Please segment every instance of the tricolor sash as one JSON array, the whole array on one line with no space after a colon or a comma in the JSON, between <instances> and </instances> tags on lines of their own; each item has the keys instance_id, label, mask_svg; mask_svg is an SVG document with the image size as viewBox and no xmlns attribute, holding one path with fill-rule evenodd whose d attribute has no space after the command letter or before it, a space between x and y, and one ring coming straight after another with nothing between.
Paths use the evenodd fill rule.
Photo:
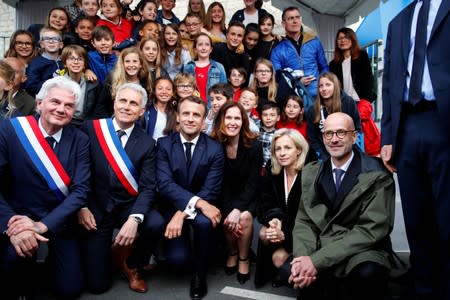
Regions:
<instances>
[{"instance_id":1,"label":"tricolor sash","mask_svg":"<svg viewBox=\"0 0 450 300\"><path fill-rule=\"evenodd\" d=\"M97 139L109 164L119 180L131 196L136 197L138 193L137 172L124 149L117 135L112 122L112 119L101 119L97 120L93 120L93 125Z\"/></svg>"},{"instance_id":2,"label":"tricolor sash","mask_svg":"<svg viewBox=\"0 0 450 300\"><path fill-rule=\"evenodd\" d=\"M49 187L56 195L60 200L64 200L69 195L69 187L71 180L61 164L55 153L46 140L40 129L36 120L33 116L28 116L24 117L18 117L10 120L13 127L26 153L39 172L47 183Z\"/></svg>"}]
</instances>

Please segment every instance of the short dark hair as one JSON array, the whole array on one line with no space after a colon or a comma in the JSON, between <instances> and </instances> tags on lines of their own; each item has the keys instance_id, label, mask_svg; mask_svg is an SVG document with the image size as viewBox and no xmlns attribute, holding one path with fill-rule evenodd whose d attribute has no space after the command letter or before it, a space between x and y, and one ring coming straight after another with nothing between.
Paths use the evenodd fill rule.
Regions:
<instances>
[{"instance_id":1,"label":"short dark hair","mask_svg":"<svg viewBox=\"0 0 450 300\"><path fill-rule=\"evenodd\" d=\"M261 113L262 112L266 111L264 110L275 109L278 114L280 114L280 109L278 105L274 102L270 102L269 100L269 102L263 105L261 109Z\"/></svg>"},{"instance_id":2,"label":"short dark hair","mask_svg":"<svg viewBox=\"0 0 450 300\"><path fill-rule=\"evenodd\" d=\"M232 27L239 27L243 29L245 32L245 26L241 21L233 20L235 21L230 21L229 25L228 26L228 30Z\"/></svg>"},{"instance_id":3,"label":"short dark hair","mask_svg":"<svg viewBox=\"0 0 450 300\"><path fill-rule=\"evenodd\" d=\"M92 40L99 40L106 37L110 38L114 43L115 39L113 31L108 27L104 25L100 25L102 26L97 26L93 29L92 34Z\"/></svg>"},{"instance_id":4,"label":"short dark hair","mask_svg":"<svg viewBox=\"0 0 450 300\"><path fill-rule=\"evenodd\" d=\"M301 14L300 8L299 8L295 6L290 6L286 8L285 8L282 13L281 19L284 21L285 21L285 16L287 12L296 10L297 11Z\"/></svg>"},{"instance_id":5,"label":"short dark hair","mask_svg":"<svg viewBox=\"0 0 450 300\"><path fill-rule=\"evenodd\" d=\"M194 96L189 96L182 98L178 101L177 111L179 114L181 104L186 101L189 101L197 104L201 104L204 108L204 113L203 117L206 117L207 108L205 103L200 97Z\"/></svg>"},{"instance_id":6,"label":"short dark hair","mask_svg":"<svg viewBox=\"0 0 450 300\"><path fill-rule=\"evenodd\" d=\"M218 94L225 96L227 99L228 100L233 99L233 89L229 84L221 83L216 83L208 89L208 94L210 95L211 93Z\"/></svg>"}]
</instances>

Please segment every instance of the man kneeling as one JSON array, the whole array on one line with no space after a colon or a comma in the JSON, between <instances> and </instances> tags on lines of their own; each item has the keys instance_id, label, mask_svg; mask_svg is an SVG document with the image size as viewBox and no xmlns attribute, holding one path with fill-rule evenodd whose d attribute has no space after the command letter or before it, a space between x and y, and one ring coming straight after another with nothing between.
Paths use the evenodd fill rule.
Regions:
<instances>
[{"instance_id":1,"label":"man kneeling","mask_svg":"<svg viewBox=\"0 0 450 300\"><path fill-rule=\"evenodd\" d=\"M367 156L353 149L357 135L352 119L344 113L335 113L328 116L324 123L323 138L327 150L331 157L322 163L317 162L305 166L302 178L302 194L293 234L293 257L290 280L296 288L300 288L300 299L336 299L337 288L342 285L349 295L356 299L382 299L386 289L389 266L389 254L391 250L389 235L393 227L394 217L395 189L393 178L384 168L381 161Z\"/></svg>"}]
</instances>

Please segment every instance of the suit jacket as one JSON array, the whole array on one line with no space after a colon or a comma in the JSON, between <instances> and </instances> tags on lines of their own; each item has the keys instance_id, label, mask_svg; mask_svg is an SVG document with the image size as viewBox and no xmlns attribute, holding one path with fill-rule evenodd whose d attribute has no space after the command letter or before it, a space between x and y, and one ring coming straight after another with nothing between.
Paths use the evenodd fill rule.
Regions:
<instances>
[{"instance_id":1,"label":"suit jacket","mask_svg":"<svg viewBox=\"0 0 450 300\"><path fill-rule=\"evenodd\" d=\"M193 196L197 196L206 201L214 205L220 193L223 175L224 161L224 155L221 145L203 133L201 133L193 153L191 163L189 169L187 168L184 149L178 132L174 132L166 136L158 139L156 172L157 176L157 184L160 194L164 200L171 204L175 209L184 211L189 201Z\"/></svg>"},{"instance_id":2,"label":"suit jacket","mask_svg":"<svg viewBox=\"0 0 450 300\"><path fill-rule=\"evenodd\" d=\"M263 161L262 156L262 145L258 140L254 140L250 148L244 147L242 141L239 141L236 159L230 159L226 156L225 163L224 179L223 181L221 197L221 205L222 215L227 216L235 207L241 211L247 210L254 214L256 200L259 195L260 179L260 170Z\"/></svg>"},{"instance_id":3,"label":"suit jacket","mask_svg":"<svg viewBox=\"0 0 450 300\"><path fill-rule=\"evenodd\" d=\"M293 252L295 256L311 256L314 265L319 272L331 268L336 276L345 276L358 264L367 261L372 261L384 266L389 267L388 255L391 250L389 236L394 224L395 185L391 174L385 170L380 160L370 157L354 150L355 155L343 179L339 192L335 193L335 186L332 176L330 159L322 163L314 162L307 165L302 172L302 193L293 233Z\"/></svg>"},{"instance_id":4,"label":"suit jacket","mask_svg":"<svg viewBox=\"0 0 450 300\"><path fill-rule=\"evenodd\" d=\"M97 222L102 218L104 214L110 212L117 206L125 206L132 205L130 214L146 214L149 210L155 199L155 191L156 187L155 174L155 160L156 156L154 140L150 137L139 127L135 126L130 135L124 149L137 172L138 180L138 196L134 197L130 195L119 180L109 164L99 143L95 133L92 120L85 123L86 131L89 137L90 143L92 182L92 191L89 196L89 202L88 206L91 210L96 218Z\"/></svg>"},{"instance_id":5,"label":"suit jacket","mask_svg":"<svg viewBox=\"0 0 450 300\"><path fill-rule=\"evenodd\" d=\"M389 24L384 58L383 95L383 114L381 124L381 145L393 145L393 150L395 155L397 136L401 118L402 106L406 84L408 55L410 48L410 34L412 19L415 7L417 1L414 1L397 15ZM432 29L427 48L427 57L429 70L434 93L436 98L437 108L439 116L444 128L450 128L450 87L450 52L446 47L450 33L450 1L442 1L439 9ZM448 136L450 139L450 131L448 131Z\"/></svg>"},{"instance_id":6,"label":"suit jacket","mask_svg":"<svg viewBox=\"0 0 450 300\"><path fill-rule=\"evenodd\" d=\"M20 115L26 116L27 115L31 115L35 113L36 103L35 99L24 90L20 89L19 90L13 98L13 102L16 108L20 113Z\"/></svg>"},{"instance_id":7,"label":"suit jacket","mask_svg":"<svg viewBox=\"0 0 450 300\"><path fill-rule=\"evenodd\" d=\"M0 181L10 183L0 189L0 231L2 232L7 229L7 222L14 215L26 215L36 221L41 221L53 232L57 232L73 213L77 212L81 208L86 205L89 188L90 171L89 166L89 145L87 136L82 132L69 125L64 127L60 143L56 144L55 152L65 170L71 179L71 183L69 187L69 195L62 201L49 189L48 185L28 156L18 138L9 120L0 123Z\"/></svg>"}]
</instances>

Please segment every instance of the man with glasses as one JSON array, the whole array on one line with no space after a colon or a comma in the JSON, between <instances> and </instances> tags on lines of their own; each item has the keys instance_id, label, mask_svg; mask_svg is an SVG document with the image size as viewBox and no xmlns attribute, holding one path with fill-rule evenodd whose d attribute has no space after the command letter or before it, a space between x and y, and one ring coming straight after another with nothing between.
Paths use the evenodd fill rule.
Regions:
<instances>
[{"instance_id":1,"label":"man with glasses","mask_svg":"<svg viewBox=\"0 0 450 300\"><path fill-rule=\"evenodd\" d=\"M301 81L308 89L308 91L313 98L317 95L317 79L321 73L329 70L323 47L316 33L309 31L304 31L302 24L302 19L299 7L289 7L283 10L282 17L282 24L285 30L286 36L283 40L274 47L271 54L271 60L274 66L275 71L281 70L288 68L295 70L301 70L303 74Z\"/></svg>"},{"instance_id":2,"label":"man with glasses","mask_svg":"<svg viewBox=\"0 0 450 300\"><path fill-rule=\"evenodd\" d=\"M336 299L337 292L343 287L347 297L341 298L346 300L350 296L354 299L383 299L387 284L391 246L389 236L394 224L395 187L393 179L380 160L361 153L353 148L357 135L352 117L340 112L329 115L324 123L323 140L331 158L321 163L317 162L307 165L302 172L302 194L293 234L293 258L290 279L295 288L300 288L300 299Z\"/></svg>"},{"instance_id":3,"label":"man with glasses","mask_svg":"<svg viewBox=\"0 0 450 300\"><path fill-rule=\"evenodd\" d=\"M64 67L59 57L59 53L63 46L61 33L57 30L49 27L43 27L40 32L40 46L42 50L42 54L39 55L32 59L27 68L26 73L28 78L24 88L30 95L35 96L40 89L43 83L48 79L55 77Z\"/></svg>"},{"instance_id":4,"label":"man with glasses","mask_svg":"<svg viewBox=\"0 0 450 300\"><path fill-rule=\"evenodd\" d=\"M203 27L203 23L199 15L195 13L188 13L185 18L185 23L187 30L188 36L183 36L182 39L182 43L189 51L192 58L196 57L196 54L194 50L194 40L196 37L201 31Z\"/></svg>"}]
</instances>

